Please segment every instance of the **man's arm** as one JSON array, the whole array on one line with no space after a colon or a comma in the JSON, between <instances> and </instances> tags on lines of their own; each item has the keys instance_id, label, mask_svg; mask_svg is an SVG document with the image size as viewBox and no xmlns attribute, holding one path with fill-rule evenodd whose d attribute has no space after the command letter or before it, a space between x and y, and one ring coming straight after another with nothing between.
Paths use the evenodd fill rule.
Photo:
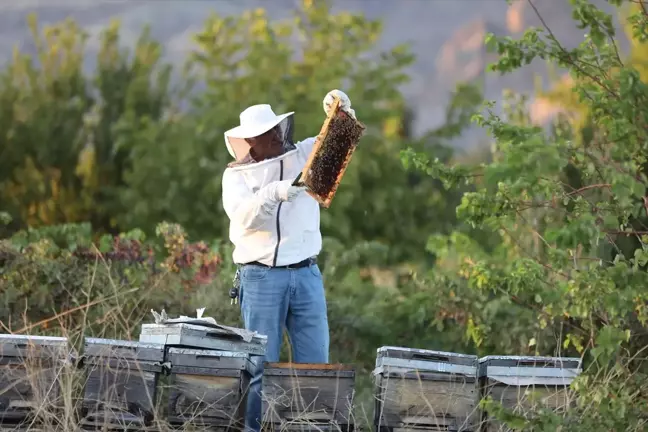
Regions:
<instances>
[{"instance_id":1,"label":"man's arm","mask_svg":"<svg viewBox=\"0 0 648 432\"><path fill-rule=\"evenodd\" d=\"M222 185L222 196L224 209L231 221L240 225L245 229L257 229L270 219L279 203L283 201L291 201L306 188L302 187L291 186L292 180L273 182L261 188L255 194L250 190L240 173L227 168L223 174Z\"/></svg>"},{"instance_id":2,"label":"man's arm","mask_svg":"<svg viewBox=\"0 0 648 432\"><path fill-rule=\"evenodd\" d=\"M297 149L298 147L300 154L301 152L304 159L305 160L307 160L313 148L316 141L316 137L309 137L297 143L296 144Z\"/></svg>"}]
</instances>

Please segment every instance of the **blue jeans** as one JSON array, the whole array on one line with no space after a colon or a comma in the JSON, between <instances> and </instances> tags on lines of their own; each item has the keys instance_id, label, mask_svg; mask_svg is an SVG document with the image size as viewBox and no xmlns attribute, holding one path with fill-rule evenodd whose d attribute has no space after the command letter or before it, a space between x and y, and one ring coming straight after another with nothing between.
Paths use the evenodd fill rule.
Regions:
<instances>
[{"instance_id":1,"label":"blue jeans","mask_svg":"<svg viewBox=\"0 0 648 432\"><path fill-rule=\"evenodd\" d=\"M240 302L245 328L268 336L266 355L253 357L256 368L248 393L246 421L246 431L259 431L262 419L262 408L261 391L263 368L263 362L278 362L283 338L283 330L287 329L292 350L294 363L329 363L329 332L326 302L321 272L315 263L309 267L294 269L271 268L249 265L242 267L240 277Z\"/></svg>"}]
</instances>

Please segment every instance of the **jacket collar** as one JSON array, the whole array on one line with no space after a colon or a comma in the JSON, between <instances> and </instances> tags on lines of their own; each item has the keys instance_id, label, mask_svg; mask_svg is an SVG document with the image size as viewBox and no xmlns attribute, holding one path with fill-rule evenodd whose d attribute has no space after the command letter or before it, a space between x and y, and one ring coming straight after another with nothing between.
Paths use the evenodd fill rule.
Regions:
<instances>
[{"instance_id":1,"label":"jacket collar","mask_svg":"<svg viewBox=\"0 0 648 432\"><path fill-rule=\"evenodd\" d=\"M227 165L229 168L238 167L261 163L281 158L287 154L291 152L297 148L294 144L290 144L289 148L286 149L283 154L273 158L267 159L263 161L256 161L252 156L249 151L241 160L231 162Z\"/></svg>"}]
</instances>

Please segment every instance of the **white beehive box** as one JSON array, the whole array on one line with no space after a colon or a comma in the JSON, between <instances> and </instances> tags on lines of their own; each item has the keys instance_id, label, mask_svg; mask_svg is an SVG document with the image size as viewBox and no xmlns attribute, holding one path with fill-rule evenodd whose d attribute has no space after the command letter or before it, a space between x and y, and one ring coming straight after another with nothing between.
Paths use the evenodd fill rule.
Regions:
<instances>
[{"instance_id":1,"label":"white beehive box","mask_svg":"<svg viewBox=\"0 0 648 432\"><path fill-rule=\"evenodd\" d=\"M580 358L541 357L513 356L487 356L479 360L479 376L480 398L491 397L502 406L520 414L542 407L549 408L559 412L568 409L571 402L568 388L575 377L582 372ZM500 431L510 431L506 426L489 417L488 412L482 412L482 430L487 432Z\"/></svg>"},{"instance_id":2,"label":"white beehive box","mask_svg":"<svg viewBox=\"0 0 648 432\"><path fill-rule=\"evenodd\" d=\"M376 368L374 372L376 393L376 404L374 421L376 430L393 429L439 431L474 431L476 427L478 395L476 384L477 356L437 351L396 347L381 347L377 353Z\"/></svg>"}]
</instances>

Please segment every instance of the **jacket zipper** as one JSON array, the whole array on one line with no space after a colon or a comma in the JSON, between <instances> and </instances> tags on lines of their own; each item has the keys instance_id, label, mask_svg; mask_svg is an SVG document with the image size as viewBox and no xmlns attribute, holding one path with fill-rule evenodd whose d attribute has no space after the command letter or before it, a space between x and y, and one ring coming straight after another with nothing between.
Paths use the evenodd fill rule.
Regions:
<instances>
[{"instance_id":1,"label":"jacket zipper","mask_svg":"<svg viewBox=\"0 0 648 432\"><path fill-rule=\"evenodd\" d=\"M273 261L273 267L276 267L277 263L278 256L279 246L281 240L280 219L280 213L283 202L280 202L278 206L276 219L277 239ZM284 171L283 160L280 160L280 181L284 180L283 179L283 173Z\"/></svg>"}]
</instances>

